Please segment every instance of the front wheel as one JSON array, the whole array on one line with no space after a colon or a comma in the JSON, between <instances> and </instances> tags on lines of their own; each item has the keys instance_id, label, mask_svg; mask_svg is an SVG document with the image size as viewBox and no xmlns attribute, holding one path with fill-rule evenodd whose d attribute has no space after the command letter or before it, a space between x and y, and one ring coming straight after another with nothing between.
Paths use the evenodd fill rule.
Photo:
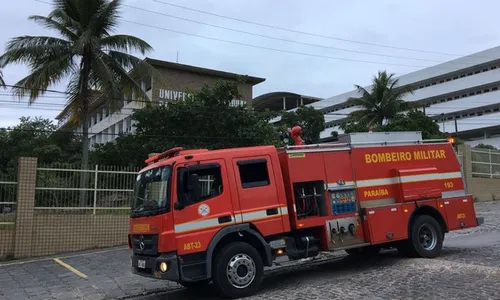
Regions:
<instances>
[{"instance_id":1,"label":"front wheel","mask_svg":"<svg viewBox=\"0 0 500 300\"><path fill-rule=\"evenodd\" d=\"M440 255L443 243L444 234L442 229L438 222L432 217L428 215L418 215L414 221L410 229L408 241L404 244L397 248L399 251L408 256L424 258L434 258Z\"/></svg>"},{"instance_id":2,"label":"front wheel","mask_svg":"<svg viewBox=\"0 0 500 300\"><path fill-rule=\"evenodd\" d=\"M243 242L235 242L224 247L216 256L212 277L214 284L221 294L229 298L238 298L250 296L258 290L261 284L264 270L262 259L256 249L252 246Z\"/></svg>"}]
</instances>

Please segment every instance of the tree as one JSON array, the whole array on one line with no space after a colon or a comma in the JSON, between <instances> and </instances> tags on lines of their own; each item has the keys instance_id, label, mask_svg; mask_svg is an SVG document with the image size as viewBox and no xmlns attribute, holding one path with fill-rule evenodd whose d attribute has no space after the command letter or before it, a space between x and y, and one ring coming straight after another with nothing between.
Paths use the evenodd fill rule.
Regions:
<instances>
[{"instance_id":1,"label":"tree","mask_svg":"<svg viewBox=\"0 0 500 300\"><path fill-rule=\"evenodd\" d=\"M384 126L381 131L422 131L422 139L435 139L444 138L444 134L440 130L439 126L434 120L427 116L421 111L414 109L412 109L405 114L396 116L390 123Z\"/></svg>"},{"instance_id":2,"label":"tree","mask_svg":"<svg viewBox=\"0 0 500 300\"><path fill-rule=\"evenodd\" d=\"M393 79L394 74L387 75L386 71L381 72L379 71L377 76L374 76L370 92L358 85L355 86L361 95L359 98L352 97L347 100L347 104L362 108L349 114L349 119L364 126L369 127L382 126L385 122L389 122L402 112L407 110L411 107L410 103L404 101L404 97L413 92L410 87L397 87L399 79Z\"/></svg>"},{"instance_id":3,"label":"tree","mask_svg":"<svg viewBox=\"0 0 500 300\"><path fill-rule=\"evenodd\" d=\"M19 81L13 91L15 95L22 97L29 93L29 103L31 104L44 94L48 87L59 82L69 76L69 83L67 87L68 103L71 109L71 120L76 123L82 123L82 168L86 168L88 164L88 123L89 105L92 98L92 91L96 90L110 99L111 109L117 109L117 101L120 101L123 92L134 92L141 98L147 99L147 95L127 72L134 67L145 66L145 62L126 52L137 51L143 54L152 49L150 45L138 38L127 35L111 35L118 23L119 14L118 10L122 4L122 0L54 0L53 10L47 17L35 15L28 18L42 26L56 31L62 37L38 36L22 36L13 38L6 44L6 51L0 58L0 67L13 63L26 63L30 68L30 74Z\"/></svg>"},{"instance_id":4,"label":"tree","mask_svg":"<svg viewBox=\"0 0 500 300\"><path fill-rule=\"evenodd\" d=\"M317 110L312 107L301 106L294 112L288 112L286 111L281 114L281 121L280 123L289 128L299 124L301 125L303 132L302 138L308 143L318 143L320 138L320 134L325 128L325 122L324 115L321 111Z\"/></svg>"},{"instance_id":5,"label":"tree","mask_svg":"<svg viewBox=\"0 0 500 300\"><path fill-rule=\"evenodd\" d=\"M19 156L33 156L38 158L39 163L44 164L48 164L57 162L64 163L73 163L79 160L79 148L81 145L81 140L72 133L55 131L56 127L51 120L41 118L21 117L18 125L8 129L0 131L0 170L4 170L15 167Z\"/></svg>"},{"instance_id":6,"label":"tree","mask_svg":"<svg viewBox=\"0 0 500 300\"><path fill-rule=\"evenodd\" d=\"M480 144L477 145L473 148L481 149L498 150L497 148L492 145L480 143Z\"/></svg>"},{"instance_id":7,"label":"tree","mask_svg":"<svg viewBox=\"0 0 500 300\"><path fill-rule=\"evenodd\" d=\"M419 110L414 109L410 109L407 113L398 115L392 119L390 123L385 125L373 127L371 131L378 132L403 131L421 131L423 139L433 139L444 138L444 134L440 130L439 125L432 119ZM367 132L368 128L364 125L357 123L346 123L341 126L344 129L345 133L358 132Z\"/></svg>"},{"instance_id":8,"label":"tree","mask_svg":"<svg viewBox=\"0 0 500 300\"><path fill-rule=\"evenodd\" d=\"M277 133L274 126L270 124L271 114L253 111L243 107L234 107L230 105L232 100L241 98L238 89L238 83L244 81L244 77L236 81L224 81L220 80L211 85L204 85L198 92L188 91L188 95L184 101L168 102L168 105L150 105L134 113L132 117L136 124L136 132L132 135L124 135L113 142L98 146L92 154L93 160L103 162L111 162L122 165L138 164L142 166L149 153L157 153L173 147L215 149L272 144L277 142Z\"/></svg>"},{"instance_id":9,"label":"tree","mask_svg":"<svg viewBox=\"0 0 500 300\"><path fill-rule=\"evenodd\" d=\"M0 68L0 87L2 87L6 88L6 84L4 80L2 71Z\"/></svg>"}]
</instances>

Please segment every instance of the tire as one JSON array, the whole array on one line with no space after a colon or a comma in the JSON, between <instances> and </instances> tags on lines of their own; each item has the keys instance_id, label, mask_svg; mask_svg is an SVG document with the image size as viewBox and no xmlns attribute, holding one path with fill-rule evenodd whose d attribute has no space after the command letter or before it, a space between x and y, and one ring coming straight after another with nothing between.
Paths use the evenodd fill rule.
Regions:
<instances>
[{"instance_id":1,"label":"tire","mask_svg":"<svg viewBox=\"0 0 500 300\"><path fill-rule=\"evenodd\" d=\"M367 246L365 247L355 248L343 250L349 254L350 256L357 257L368 257L377 255L380 251L380 248L376 246Z\"/></svg>"},{"instance_id":2,"label":"tire","mask_svg":"<svg viewBox=\"0 0 500 300\"><path fill-rule=\"evenodd\" d=\"M434 258L440 256L442 247L444 234L441 227L437 221L432 217L428 215L418 215L411 226L407 243L403 244L398 247L398 251L407 256L425 258Z\"/></svg>"},{"instance_id":3,"label":"tire","mask_svg":"<svg viewBox=\"0 0 500 300\"><path fill-rule=\"evenodd\" d=\"M224 297L232 299L246 297L255 293L260 287L262 281L264 269L262 258L256 249L252 246L244 242L235 242L229 244L220 250L215 259L214 267L212 273L212 279L216 288Z\"/></svg>"},{"instance_id":4,"label":"tire","mask_svg":"<svg viewBox=\"0 0 500 300\"><path fill-rule=\"evenodd\" d=\"M201 288L207 286L210 282L210 280L209 279L205 279L203 280L192 282L184 282L182 281L178 283L181 284L181 285L189 289L196 289Z\"/></svg>"}]
</instances>

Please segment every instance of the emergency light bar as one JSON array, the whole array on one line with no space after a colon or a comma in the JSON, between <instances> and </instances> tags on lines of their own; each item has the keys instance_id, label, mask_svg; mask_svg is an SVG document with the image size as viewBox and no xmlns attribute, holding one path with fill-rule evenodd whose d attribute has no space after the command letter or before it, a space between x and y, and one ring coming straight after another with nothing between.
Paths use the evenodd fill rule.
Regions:
<instances>
[{"instance_id":1,"label":"emergency light bar","mask_svg":"<svg viewBox=\"0 0 500 300\"><path fill-rule=\"evenodd\" d=\"M155 155L151 157L146 160L145 161L146 164L153 163L154 163L160 160L161 159L175 156L178 152L182 151L184 149L181 147L175 147L159 154Z\"/></svg>"}]
</instances>

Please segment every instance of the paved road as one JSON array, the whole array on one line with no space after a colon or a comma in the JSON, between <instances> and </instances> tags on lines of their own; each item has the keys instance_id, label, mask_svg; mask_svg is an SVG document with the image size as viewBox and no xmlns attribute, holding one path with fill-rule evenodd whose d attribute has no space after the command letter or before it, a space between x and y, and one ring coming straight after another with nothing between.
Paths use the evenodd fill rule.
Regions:
<instances>
[{"instance_id":1,"label":"paved road","mask_svg":"<svg viewBox=\"0 0 500 300\"><path fill-rule=\"evenodd\" d=\"M464 298L487 299L499 299L500 283L500 202L493 203L477 203L477 214L485 218L485 224L480 228L451 233L446 238L443 254L440 258L431 260L419 259L403 259L393 252L384 253L374 261L354 261L347 257L339 257L334 261L313 266L298 266L274 269L266 279L262 291L257 295L248 299L268 299L272 297L279 299L331 299L337 297L341 299L457 299ZM50 258L29 262L16 262L0 265L0 300L9 299L139 299L143 300L176 299L217 299L212 290L204 291L200 294L185 290L175 283L150 279L132 275L129 270L128 249L118 248L104 251L73 254L56 260ZM169 291L169 295L156 295L161 291Z\"/></svg>"}]
</instances>

